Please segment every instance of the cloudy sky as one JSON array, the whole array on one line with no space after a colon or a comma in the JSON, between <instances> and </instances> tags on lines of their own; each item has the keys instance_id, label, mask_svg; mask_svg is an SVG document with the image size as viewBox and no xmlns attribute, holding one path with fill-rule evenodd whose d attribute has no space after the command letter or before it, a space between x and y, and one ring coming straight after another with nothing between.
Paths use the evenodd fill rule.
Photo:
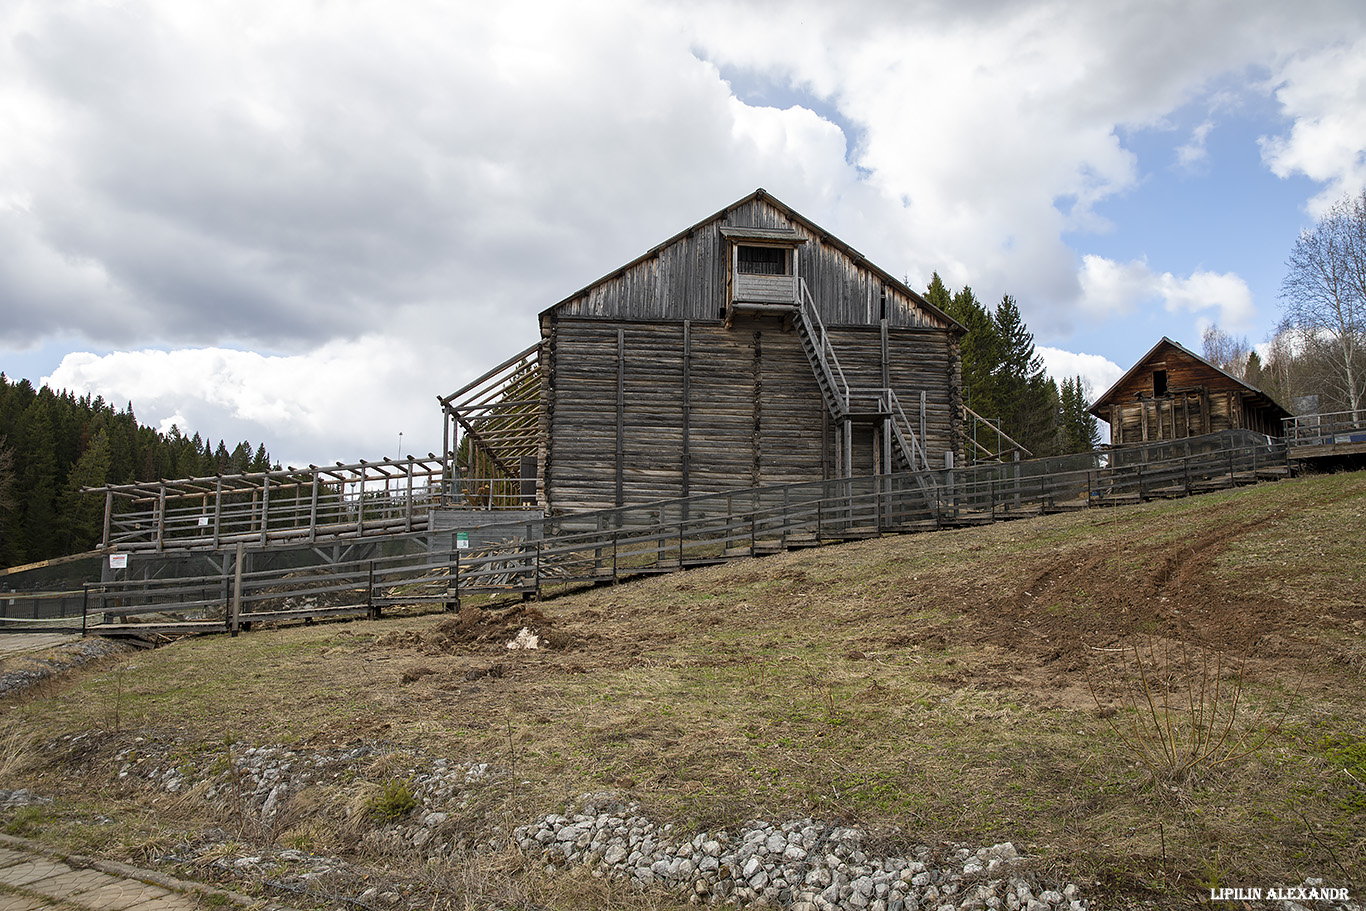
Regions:
<instances>
[{"instance_id":1,"label":"cloudy sky","mask_svg":"<svg viewBox=\"0 0 1366 911\"><path fill-rule=\"evenodd\" d=\"M1210 322L1259 343L1279 319L1277 293L1293 239L1331 201L1366 186L1366 6L1356 0L1033 2L1029 0L517 3L329 0L0 0L0 370L134 406L143 423L264 444L280 462L299 464L396 455L440 449L438 398L538 338L535 313L760 185L920 289L936 269L954 289L968 283L989 304L1014 294L1055 376L1082 373L1101 391L1164 334L1195 348Z\"/></svg>"}]
</instances>

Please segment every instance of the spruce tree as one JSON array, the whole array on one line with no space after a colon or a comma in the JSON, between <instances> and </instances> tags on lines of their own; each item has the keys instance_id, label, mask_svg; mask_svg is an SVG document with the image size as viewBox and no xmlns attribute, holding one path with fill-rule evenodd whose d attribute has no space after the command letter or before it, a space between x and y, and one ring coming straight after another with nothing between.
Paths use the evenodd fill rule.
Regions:
<instances>
[{"instance_id":1,"label":"spruce tree","mask_svg":"<svg viewBox=\"0 0 1366 911\"><path fill-rule=\"evenodd\" d=\"M1000 361L1000 345L995 326L990 315L976 298L970 287L965 287L952 297L947 313L967 330L960 344L964 401L968 407L984 418L999 418L1000 398L996 376Z\"/></svg>"},{"instance_id":2,"label":"spruce tree","mask_svg":"<svg viewBox=\"0 0 1366 911\"><path fill-rule=\"evenodd\" d=\"M0 566L7 566L19 562L18 556L14 551L14 533L17 526L15 520L17 505L15 490L14 457L4 438L0 436Z\"/></svg>"},{"instance_id":3,"label":"spruce tree","mask_svg":"<svg viewBox=\"0 0 1366 911\"><path fill-rule=\"evenodd\" d=\"M97 544L102 534L104 503L102 499L83 493L81 488L107 485L110 462L110 449L107 435L102 429L90 440L89 444L69 473L57 505L57 540L62 553L75 553L90 549Z\"/></svg>"},{"instance_id":4,"label":"spruce tree","mask_svg":"<svg viewBox=\"0 0 1366 911\"><path fill-rule=\"evenodd\" d=\"M23 562L43 559L57 552L56 529L56 498L60 483L55 441L50 411L51 394L44 388L33 400L20 418L16 434L16 447L19 454L19 488L23 493L18 515L17 558Z\"/></svg>"},{"instance_id":5,"label":"spruce tree","mask_svg":"<svg viewBox=\"0 0 1366 911\"><path fill-rule=\"evenodd\" d=\"M1098 445L1100 437L1097 419L1087 411L1089 403L1085 382L1080 376L1064 379L1061 394L1061 421L1059 431L1059 445L1063 454L1089 452Z\"/></svg>"},{"instance_id":6,"label":"spruce tree","mask_svg":"<svg viewBox=\"0 0 1366 911\"><path fill-rule=\"evenodd\" d=\"M999 415L1002 419L1005 431L1037 457L1053 454L1055 450L1055 430L1058 424L1059 394L1055 384L1046 374L1041 358L1035 352L1033 336L1026 327L1015 299L1005 294L993 317L998 347L999 366L996 375Z\"/></svg>"}]
</instances>

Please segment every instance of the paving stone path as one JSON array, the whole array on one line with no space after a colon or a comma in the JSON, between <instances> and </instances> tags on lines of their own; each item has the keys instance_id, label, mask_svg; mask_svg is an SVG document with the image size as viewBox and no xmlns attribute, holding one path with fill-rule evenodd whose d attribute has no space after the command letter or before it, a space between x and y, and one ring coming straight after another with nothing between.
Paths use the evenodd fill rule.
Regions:
<instances>
[{"instance_id":1,"label":"paving stone path","mask_svg":"<svg viewBox=\"0 0 1366 911\"><path fill-rule=\"evenodd\" d=\"M23 840L0 836L0 911L201 911L206 908L235 906L272 911L291 911L284 906L177 880L163 875L117 864L72 857L57 856Z\"/></svg>"}]
</instances>

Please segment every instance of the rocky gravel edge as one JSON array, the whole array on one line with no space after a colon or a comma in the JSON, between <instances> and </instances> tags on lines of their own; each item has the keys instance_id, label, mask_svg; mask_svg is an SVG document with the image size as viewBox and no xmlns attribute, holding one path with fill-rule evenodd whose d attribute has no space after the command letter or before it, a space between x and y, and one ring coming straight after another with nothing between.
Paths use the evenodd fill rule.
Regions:
<instances>
[{"instance_id":1,"label":"rocky gravel edge","mask_svg":"<svg viewBox=\"0 0 1366 911\"><path fill-rule=\"evenodd\" d=\"M871 856L863 849L870 838L859 829L802 819L779 824L755 820L735 832L699 833L690 838L675 837L672 825L660 825L642 814L640 807L607 794L584 798L579 813L551 816L513 831L521 850L552 868L587 863L599 874L626 879L639 888L657 887L682 892L695 904L723 904L744 907L780 907L800 911L923 911L998 911L1085 911L1098 907L1083 899L1077 884L1043 887L1030 873L1028 860L1009 842L975 849L956 845L941 851L919 844L901 856Z\"/></svg>"},{"instance_id":2,"label":"rocky gravel edge","mask_svg":"<svg viewBox=\"0 0 1366 911\"><path fill-rule=\"evenodd\" d=\"M669 891L696 905L821 911L1100 911L1078 884L1044 881L1032 860L1008 841L988 846L916 844L894 854L878 853L875 838L860 829L806 818L779 822L753 820L734 831L702 832L687 836L653 819L624 793L604 792L580 796L565 813L550 814L513 830L511 839L529 861L552 873L577 865L588 867L593 876L617 878L638 888ZM391 750L380 744L358 742L328 750L298 750L277 746L226 745L217 751L198 751L193 762L175 739L133 736L115 754L115 776L165 793L181 793L207 781L203 799L236 801L268 831L292 795L311 783L341 786L356 780L356 771ZM262 849L234 843L220 830L208 830L163 861L213 867L229 875L300 895L325 896L364 910L431 907L422 885L335 858L292 849ZM504 849L508 834L494 823L475 841L452 825L486 785L507 778L508 771L484 762L461 762L412 754L404 774L412 790L414 808L400 819L373 825L365 840L375 851L437 861L464 853ZM22 806L51 801L25 790L0 791L0 806ZM81 754L92 734L61 737L60 747ZM1271 901L1262 906L1282 911L1309 911L1296 901ZM1313 908L1360 909L1358 902L1311 902Z\"/></svg>"},{"instance_id":3,"label":"rocky gravel edge","mask_svg":"<svg viewBox=\"0 0 1366 911\"><path fill-rule=\"evenodd\" d=\"M57 645L41 654L18 654L5 657L0 663L0 698L10 698L22 695L25 691L46 681L55 679L72 670L88 663L114 655L127 654L137 651L133 646L107 639L92 637Z\"/></svg>"}]
</instances>

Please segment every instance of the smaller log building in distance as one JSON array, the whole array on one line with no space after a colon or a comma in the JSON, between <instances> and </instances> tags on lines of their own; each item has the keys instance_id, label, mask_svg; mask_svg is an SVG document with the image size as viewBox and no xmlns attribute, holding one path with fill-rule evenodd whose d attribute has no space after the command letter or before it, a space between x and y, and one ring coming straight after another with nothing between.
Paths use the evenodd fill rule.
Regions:
<instances>
[{"instance_id":1,"label":"smaller log building in distance","mask_svg":"<svg viewBox=\"0 0 1366 911\"><path fill-rule=\"evenodd\" d=\"M1110 424L1111 446L1179 439L1233 429L1246 429L1272 436L1283 435L1282 419L1291 416L1285 409L1264 392L1236 378L1165 336L1158 344L1091 405L1090 413Z\"/></svg>"},{"instance_id":2,"label":"smaller log building in distance","mask_svg":"<svg viewBox=\"0 0 1366 911\"><path fill-rule=\"evenodd\" d=\"M959 324L848 245L760 189L674 236L539 314L541 341L455 393L442 397L447 452L457 455L468 502L498 506L498 482L522 478L512 500L559 514L753 487L949 466L962 462L963 432Z\"/></svg>"}]
</instances>

